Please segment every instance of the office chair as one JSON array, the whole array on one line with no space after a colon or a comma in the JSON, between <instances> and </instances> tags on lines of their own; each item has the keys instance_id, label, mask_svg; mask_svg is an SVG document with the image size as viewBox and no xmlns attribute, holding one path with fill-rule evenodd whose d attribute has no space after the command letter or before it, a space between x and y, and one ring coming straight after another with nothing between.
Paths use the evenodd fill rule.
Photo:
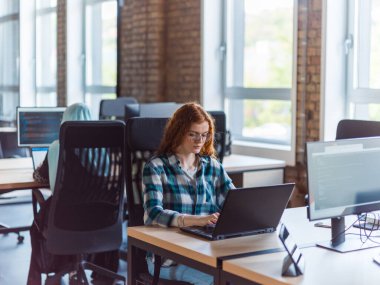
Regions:
<instances>
[{"instance_id":1,"label":"office chair","mask_svg":"<svg viewBox=\"0 0 380 285\"><path fill-rule=\"evenodd\" d=\"M140 104L136 103L132 103L130 104L126 104L124 107L124 121L126 122L129 118L136 117L140 117Z\"/></svg>"},{"instance_id":2,"label":"office chair","mask_svg":"<svg viewBox=\"0 0 380 285\"><path fill-rule=\"evenodd\" d=\"M125 123L129 118L136 117L166 118L171 117L176 110L182 106L182 104L180 104L169 102L159 103L135 104L129 104L125 105L124 119ZM215 143L214 143L218 156L219 160L222 164L225 153L226 147L226 116L224 111L208 111L209 114L214 118L215 122Z\"/></svg>"},{"instance_id":3,"label":"office chair","mask_svg":"<svg viewBox=\"0 0 380 285\"><path fill-rule=\"evenodd\" d=\"M72 263L68 264L59 272L55 274L54 279L58 280L65 274L73 271L77 272L77 279L80 284L89 284L84 270L89 269L98 274L114 279L121 280L125 283L125 277L86 261L86 255L107 251L118 250L122 241L122 218L124 187L124 180L125 126L123 122L115 121L70 121L62 124L60 134L60 147L57 177L51 204L46 232L46 247L49 252L56 255L76 255L76 259Z\"/></svg>"},{"instance_id":4,"label":"office chair","mask_svg":"<svg viewBox=\"0 0 380 285\"><path fill-rule=\"evenodd\" d=\"M135 117L140 117L163 118L167 118L171 117L176 110L183 105L173 102L160 102L158 103L149 103L133 104L129 104L125 105L124 119L125 121L130 118Z\"/></svg>"},{"instance_id":5,"label":"office chair","mask_svg":"<svg viewBox=\"0 0 380 285\"><path fill-rule=\"evenodd\" d=\"M218 154L218 158L221 163L223 162L223 159L225 155L226 147L226 116L224 111L208 111L209 114L214 118L215 122L214 121L215 127L215 135L214 142L215 148Z\"/></svg>"},{"instance_id":6,"label":"office chair","mask_svg":"<svg viewBox=\"0 0 380 285\"><path fill-rule=\"evenodd\" d=\"M380 122L378 121L355 120L348 119L344 119L339 122L337 128L336 136L336 140L343 139L359 138L366 137L380 136Z\"/></svg>"},{"instance_id":7,"label":"office chair","mask_svg":"<svg viewBox=\"0 0 380 285\"><path fill-rule=\"evenodd\" d=\"M142 179L143 169L146 161L153 156L154 153L158 148L162 138L167 120L167 118L146 118L138 117L128 119L126 123L126 180L128 211L129 215L128 226L137 226L144 225L143 216L144 216L143 201ZM138 265L141 271L138 275L139 281L144 284L153 284L153 277L149 274L145 260L146 252L141 250L137 254ZM157 284L180 285L191 285L187 282L170 280L159 278ZM159 258L155 258L157 263Z\"/></svg>"},{"instance_id":8,"label":"office chair","mask_svg":"<svg viewBox=\"0 0 380 285\"><path fill-rule=\"evenodd\" d=\"M119 97L115 99L111 99L101 100L100 105L99 114L99 118L100 120L109 119L114 119L123 120L124 116L124 106L127 104L137 104L137 100L135 98L131 97Z\"/></svg>"}]
</instances>

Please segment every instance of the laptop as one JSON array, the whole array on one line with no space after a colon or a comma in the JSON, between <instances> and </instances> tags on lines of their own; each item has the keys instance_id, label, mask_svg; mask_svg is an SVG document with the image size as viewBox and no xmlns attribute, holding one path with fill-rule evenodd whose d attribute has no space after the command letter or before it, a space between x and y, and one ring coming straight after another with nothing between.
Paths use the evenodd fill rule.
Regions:
<instances>
[{"instance_id":1,"label":"laptop","mask_svg":"<svg viewBox=\"0 0 380 285\"><path fill-rule=\"evenodd\" d=\"M36 170L42 163L45 158L48 151L48 147L33 147L31 148L30 148L33 165L34 170Z\"/></svg>"},{"instance_id":2,"label":"laptop","mask_svg":"<svg viewBox=\"0 0 380 285\"><path fill-rule=\"evenodd\" d=\"M209 240L215 240L274 232L278 225L294 188L295 183L289 183L270 186L244 188L240 188L228 191L224 204L221 210L220 215L216 224L211 226L197 227L198 226L184 227L180 228L182 231L202 237Z\"/></svg>"}]
</instances>

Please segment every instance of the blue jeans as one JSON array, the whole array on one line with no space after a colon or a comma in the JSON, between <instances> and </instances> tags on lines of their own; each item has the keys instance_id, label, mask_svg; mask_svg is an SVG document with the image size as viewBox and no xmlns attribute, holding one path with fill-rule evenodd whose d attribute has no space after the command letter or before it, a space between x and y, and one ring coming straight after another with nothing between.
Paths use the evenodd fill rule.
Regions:
<instances>
[{"instance_id":1,"label":"blue jeans","mask_svg":"<svg viewBox=\"0 0 380 285\"><path fill-rule=\"evenodd\" d=\"M192 268L184 265L179 264L175 266L165 267L161 267L160 274L160 278L172 280L186 281L195 285L213 285L213 278L212 276ZM153 276L154 272L154 264L150 258L147 258L148 269L150 274Z\"/></svg>"}]
</instances>

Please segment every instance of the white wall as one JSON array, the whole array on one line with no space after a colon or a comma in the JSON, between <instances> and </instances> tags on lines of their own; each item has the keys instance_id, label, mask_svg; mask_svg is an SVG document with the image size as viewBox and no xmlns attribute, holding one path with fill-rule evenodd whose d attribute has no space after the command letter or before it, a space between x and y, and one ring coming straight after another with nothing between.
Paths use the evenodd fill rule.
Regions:
<instances>
[{"instance_id":1,"label":"white wall","mask_svg":"<svg viewBox=\"0 0 380 285\"><path fill-rule=\"evenodd\" d=\"M323 5L322 34L321 90L321 117L320 140L335 140L336 130L337 125L340 120L345 117L345 109L346 91L345 87L346 77L346 71L344 45L347 27L346 22L346 0L336 0L332 1L324 0Z\"/></svg>"},{"instance_id":2,"label":"white wall","mask_svg":"<svg viewBox=\"0 0 380 285\"><path fill-rule=\"evenodd\" d=\"M202 64L201 69L201 104L208 110L224 110L224 102L222 94L222 71L222 60L220 50L220 46L222 42L222 0L202 0L201 5L201 60Z\"/></svg>"},{"instance_id":3,"label":"white wall","mask_svg":"<svg viewBox=\"0 0 380 285\"><path fill-rule=\"evenodd\" d=\"M83 77L83 66L84 62L83 51L83 26L82 22L83 18L83 5L82 1L76 0L67 0L67 104L70 105L77 102L84 102Z\"/></svg>"}]
</instances>

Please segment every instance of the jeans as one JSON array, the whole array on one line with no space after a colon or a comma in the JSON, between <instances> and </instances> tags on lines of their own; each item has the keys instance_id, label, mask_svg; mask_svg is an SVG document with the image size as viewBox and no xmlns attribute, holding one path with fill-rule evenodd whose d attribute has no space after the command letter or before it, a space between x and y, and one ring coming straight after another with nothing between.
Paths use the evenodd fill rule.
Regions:
<instances>
[{"instance_id":1,"label":"jeans","mask_svg":"<svg viewBox=\"0 0 380 285\"><path fill-rule=\"evenodd\" d=\"M195 285L213 285L213 278L212 276L192 268L184 265L178 264L178 265L166 267L161 267L160 272L160 278L172 280L186 281ZM154 264L150 258L147 258L147 261L149 273L153 276L154 272Z\"/></svg>"}]
</instances>

